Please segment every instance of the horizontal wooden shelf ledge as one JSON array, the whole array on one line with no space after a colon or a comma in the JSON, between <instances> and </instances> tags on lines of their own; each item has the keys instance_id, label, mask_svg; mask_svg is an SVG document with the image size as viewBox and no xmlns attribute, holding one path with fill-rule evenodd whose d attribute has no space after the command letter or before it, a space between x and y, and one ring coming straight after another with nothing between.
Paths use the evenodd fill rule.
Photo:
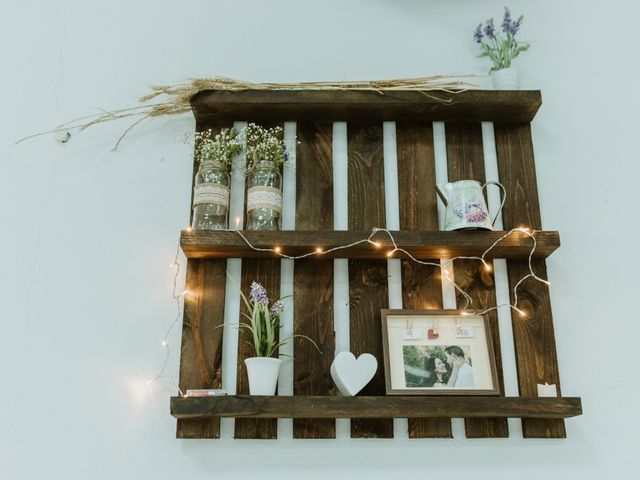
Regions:
<instances>
[{"instance_id":1,"label":"horizontal wooden shelf ledge","mask_svg":"<svg viewBox=\"0 0 640 480\"><path fill-rule=\"evenodd\" d=\"M507 232L500 231L461 231L453 232L431 231L396 231L392 232L398 246L405 249L415 257L424 260L428 259L451 258L458 256L480 256L497 240ZM267 249L279 248L282 254L294 256L312 252L319 248L326 251L338 246L350 244L369 237L371 231L241 231L247 240L256 248ZM275 257L279 255L272 251L257 251L249 247L245 241L236 231L198 231L194 230L181 232L181 246L187 258L226 258ZM372 238L380 247L367 242L355 246L326 253L325 258L347 258L384 259L393 247L388 235L383 232L377 232ZM526 233L514 232L493 248L486 258L523 258L528 256L532 247L532 240ZM538 258L546 258L561 245L558 231L540 231L535 233L537 245L534 256ZM395 252L392 258L406 258L407 254Z\"/></svg>"},{"instance_id":2,"label":"horizontal wooden shelf ledge","mask_svg":"<svg viewBox=\"0 0 640 480\"><path fill-rule=\"evenodd\" d=\"M214 417L281 418L466 418L502 417L525 418L568 418L582 414L581 398L575 397L462 397L388 396L366 396L348 397L326 396L222 396L220 397L172 397L170 406L172 415L179 419Z\"/></svg>"},{"instance_id":3,"label":"horizontal wooden shelf ledge","mask_svg":"<svg viewBox=\"0 0 640 480\"><path fill-rule=\"evenodd\" d=\"M538 90L497 91L493 90L471 90L455 93L438 90L410 91L386 91L382 92L350 90L205 90L194 95L190 102L197 122L232 121L292 121L313 120L338 121L371 120L389 121L404 120L476 122L481 121L510 122L531 122L542 103L541 94Z\"/></svg>"}]
</instances>

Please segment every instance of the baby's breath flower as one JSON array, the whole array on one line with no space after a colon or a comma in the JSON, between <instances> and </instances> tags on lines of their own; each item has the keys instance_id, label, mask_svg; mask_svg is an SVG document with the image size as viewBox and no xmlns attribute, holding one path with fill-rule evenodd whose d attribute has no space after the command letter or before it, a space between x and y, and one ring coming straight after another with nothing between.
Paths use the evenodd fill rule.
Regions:
<instances>
[{"instance_id":1,"label":"baby's breath flower","mask_svg":"<svg viewBox=\"0 0 640 480\"><path fill-rule=\"evenodd\" d=\"M249 123L246 128L245 133L247 148L247 162L248 170L253 169L258 162L264 160L269 161L278 166L288 159L288 155L285 152L286 148L283 139L283 128L278 126L270 128L266 128L253 123Z\"/></svg>"},{"instance_id":2,"label":"baby's breath flower","mask_svg":"<svg viewBox=\"0 0 640 480\"><path fill-rule=\"evenodd\" d=\"M211 129L205 130L201 132L196 132L195 137L195 158L200 164L211 162L219 162L225 165L229 166L233 155L239 153L242 147L240 142L237 139L237 130L233 129L224 129L219 133L214 135Z\"/></svg>"}]
</instances>

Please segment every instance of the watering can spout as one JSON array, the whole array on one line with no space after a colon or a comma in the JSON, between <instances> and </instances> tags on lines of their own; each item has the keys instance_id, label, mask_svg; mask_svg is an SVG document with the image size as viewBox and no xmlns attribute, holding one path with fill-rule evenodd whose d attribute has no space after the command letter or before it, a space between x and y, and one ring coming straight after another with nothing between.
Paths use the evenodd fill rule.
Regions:
<instances>
[{"instance_id":1,"label":"watering can spout","mask_svg":"<svg viewBox=\"0 0 640 480\"><path fill-rule=\"evenodd\" d=\"M445 183L441 184L435 186L435 190L445 206L447 206L453 190L453 183Z\"/></svg>"}]
</instances>

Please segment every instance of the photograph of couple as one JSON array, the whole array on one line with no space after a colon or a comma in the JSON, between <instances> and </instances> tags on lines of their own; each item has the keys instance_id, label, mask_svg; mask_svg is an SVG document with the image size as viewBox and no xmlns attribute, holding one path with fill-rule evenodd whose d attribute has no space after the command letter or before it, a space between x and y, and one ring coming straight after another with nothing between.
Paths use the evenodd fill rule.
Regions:
<instances>
[{"instance_id":1,"label":"photograph of couple","mask_svg":"<svg viewBox=\"0 0 640 480\"><path fill-rule=\"evenodd\" d=\"M404 374L407 388L449 388L472 389L476 387L469 345L403 345Z\"/></svg>"}]
</instances>

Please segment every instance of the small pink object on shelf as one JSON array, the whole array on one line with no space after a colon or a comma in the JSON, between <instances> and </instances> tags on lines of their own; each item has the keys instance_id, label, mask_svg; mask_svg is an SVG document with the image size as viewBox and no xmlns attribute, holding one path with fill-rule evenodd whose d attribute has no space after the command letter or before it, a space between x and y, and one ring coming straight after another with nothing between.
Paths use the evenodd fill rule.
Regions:
<instances>
[{"instance_id":1,"label":"small pink object on shelf","mask_svg":"<svg viewBox=\"0 0 640 480\"><path fill-rule=\"evenodd\" d=\"M222 389L187 389L185 397L200 397L219 396L223 396L228 395L226 391Z\"/></svg>"}]
</instances>

